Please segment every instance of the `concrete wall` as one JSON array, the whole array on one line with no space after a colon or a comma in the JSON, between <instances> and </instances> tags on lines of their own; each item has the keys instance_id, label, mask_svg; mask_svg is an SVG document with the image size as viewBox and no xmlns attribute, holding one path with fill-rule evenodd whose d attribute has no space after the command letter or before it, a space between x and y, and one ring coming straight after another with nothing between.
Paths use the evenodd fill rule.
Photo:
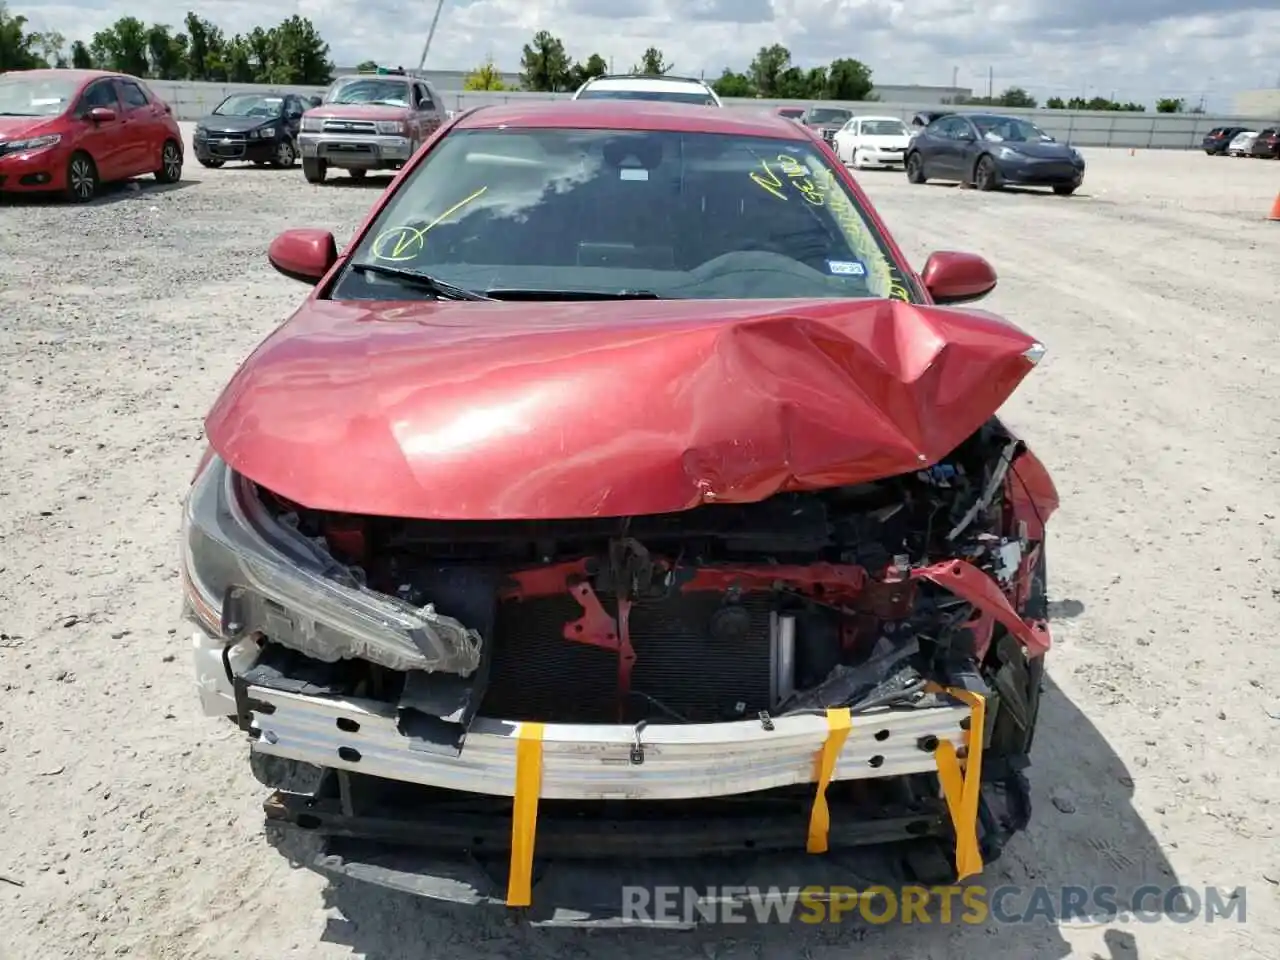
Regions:
<instances>
[{"instance_id":1,"label":"concrete wall","mask_svg":"<svg viewBox=\"0 0 1280 960\"><path fill-rule=\"evenodd\" d=\"M1236 112L1243 115L1275 121L1280 120L1280 89L1243 92L1235 97L1234 106Z\"/></svg>"},{"instance_id":2,"label":"concrete wall","mask_svg":"<svg viewBox=\"0 0 1280 960\"><path fill-rule=\"evenodd\" d=\"M1104 146L1128 148L1185 149L1197 147L1204 135L1215 126L1233 124L1253 126L1272 118L1213 115L1135 113L994 108L1003 114L1026 116L1056 138L1081 146ZM211 111L229 92L271 89L294 92L307 96L324 92L320 87L273 87L194 82L147 81L157 94L169 103L180 120L194 120ZM454 110L495 103L565 99L571 95L511 91L491 92L440 91L447 107ZM839 104L863 113L897 116L907 121L917 110L937 107L933 103L860 102ZM803 101L726 99L726 107L737 109L766 109L785 104L808 105ZM983 107L960 107L974 113Z\"/></svg>"}]
</instances>

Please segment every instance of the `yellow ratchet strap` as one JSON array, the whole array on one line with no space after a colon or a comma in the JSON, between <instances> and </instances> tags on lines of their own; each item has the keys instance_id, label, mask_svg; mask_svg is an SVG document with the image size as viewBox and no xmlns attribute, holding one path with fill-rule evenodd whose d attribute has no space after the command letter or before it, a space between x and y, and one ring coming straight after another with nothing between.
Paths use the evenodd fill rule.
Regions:
<instances>
[{"instance_id":1,"label":"yellow ratchet strap","mask_svg":"<svg viewBox=\"0 0 1280 960\"><path fill-rule=\"evenodd\" d=\"M506 904L510 907L528 907L531 903L531 887L539 796L541 791L544 723L521 723L517 737L516 770L513 805L511 850Z\"/></svg>"},{"instance_id":2,"label":"yellow ratchet strap","mask_svg":"<svg viewBox=\"0 0 1280 960\"><path fill-rule=\"evenodd\" d=\"M939 741L935 754L939 779L951 817L956 838L956 863L959 882L983 871L983 864L977 838L977 827L985 719L985 700L981 695L958 688L947 688L943 691L970 706L970 722L966 737L966 755L962 772L956 749L950 741L944 739Z\"/></svg>"},{"instance_id":3,"label":"yellow ratchet strap","mask_svg":"<svg viewBox=\"0 0 1280 960\"><path fill-rule=\"evenodd\" d=\"M826 713L828 730L824 744L816 759L817 790L812 809L807 841L807 852L814 854L827 852L830 823L830 815L826 793L837 762L851 729L851 711L847 708L829 708Z\"/></svg>"}]
</instances>

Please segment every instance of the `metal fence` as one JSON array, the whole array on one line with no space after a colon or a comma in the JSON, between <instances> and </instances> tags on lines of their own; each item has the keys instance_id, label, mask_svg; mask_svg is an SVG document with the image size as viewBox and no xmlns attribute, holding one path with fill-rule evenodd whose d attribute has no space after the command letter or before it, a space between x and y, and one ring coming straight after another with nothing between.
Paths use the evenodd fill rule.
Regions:
<instances>
[{"instance_id":1,"label":"metal fence","mask_svg":"<svg viewBox=\"0 0 1280 960\"><path fill-rule=\"evenodd\" d=\"M1234 125L1256 128L1278 122L1272 119L1202 114L1172 114L1003 108L957 107L961 110L991 109L1002 114L1024 116L1058 139L1080 146L1164 149L1186 149L1198 147L1205 134L1215 126ZM179 120L195 120L208 113L229 93L269 89L261 86L194 82L149 81L151 88L172 106ZM447 108L457 110L488 104L569 98L570 94L506 91L439 91ZM888 102L850 102L824 101L824 105L843 106L861 113L900 117L907 121L917 110L942 109L938 105ZM766 110L783 105L806 106L808 101L726 98L726 108ZM323 93L322 87L286 86L269 88L309 96Z\"/></svg>"}]
</instances>

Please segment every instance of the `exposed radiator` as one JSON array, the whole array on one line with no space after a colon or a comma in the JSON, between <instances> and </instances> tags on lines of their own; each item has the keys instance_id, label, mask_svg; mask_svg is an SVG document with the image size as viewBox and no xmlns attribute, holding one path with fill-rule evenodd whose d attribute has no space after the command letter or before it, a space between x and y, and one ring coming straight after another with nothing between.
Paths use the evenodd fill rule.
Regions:
<instances>
[{"instance_id":1,"label":"exposed radiator","mask_svg":"<svg viewBox=\"0 0 1280 960\"><path fill-rule=\"evenodd\" d=\"M674 721L638 694L646 694L690 722L727 720L768 709L770 698L770 602L764 598L743 598L742 628L731 638L713 636L712 619L724 605L721 593L705 593L633 605L629 630L636 657L628 702L628 720ZM581 609L572 598L565 596L511 602L500 605L496 627L494 661L483 711L488 716L556 722L617 722L617 655L612 651L564 640L563 627L581 616ZM614 604L604 599L605 608L614 615Z\"/></svg>"}]
</instances>

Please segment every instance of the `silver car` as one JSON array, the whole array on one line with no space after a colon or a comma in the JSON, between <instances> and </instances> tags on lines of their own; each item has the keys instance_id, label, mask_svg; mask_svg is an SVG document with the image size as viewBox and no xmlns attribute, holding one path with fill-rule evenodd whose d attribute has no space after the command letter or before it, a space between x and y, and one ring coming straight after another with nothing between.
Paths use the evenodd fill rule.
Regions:
<instances>
[{"instance_id":1,"label":"silver car","mask_svg":"<svg viewBox=\"0 0 1280 960\"><path fill-rule=\"evenodd\" d=\"M1240 157L1244 156L1248 156L1253 145L1259 135L1257 131L1245 131L1238 134L1229 144L1226 152L1228 156Z\"/></svg>"}]
</instances>

